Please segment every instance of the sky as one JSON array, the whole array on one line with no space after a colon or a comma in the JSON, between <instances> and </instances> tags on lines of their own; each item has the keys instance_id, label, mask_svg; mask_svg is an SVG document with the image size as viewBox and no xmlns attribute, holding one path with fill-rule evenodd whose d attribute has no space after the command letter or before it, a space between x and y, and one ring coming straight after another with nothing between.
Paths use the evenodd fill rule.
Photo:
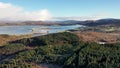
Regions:
<instances>
[{"instance_id":1,"label":"sky","mask_svg":"<svg viewBox=\"0 0 120 68\"><path fill-rule=\"evenodd\" d=\"M34 20L36 21L41 20L45 21L46 20L93 20L105 18L115 18L119 19L120 17L119 13L120 11L120 0L0 0L0 20Z\"/></svg>"}]
</instances>

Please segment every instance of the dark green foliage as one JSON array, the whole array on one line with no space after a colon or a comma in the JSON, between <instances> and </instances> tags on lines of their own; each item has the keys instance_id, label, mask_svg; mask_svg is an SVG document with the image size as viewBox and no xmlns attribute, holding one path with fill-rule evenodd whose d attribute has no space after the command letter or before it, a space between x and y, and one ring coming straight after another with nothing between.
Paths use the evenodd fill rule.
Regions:
<instances>
[{"instance_id":1,"label":"dark green foliage","mask_svg":"<svg viewBox=\"0 0 120 68\"><path fill-rule=\"evenodd\" d=\"M57 45L59 46L52 45L54 46L41 46L37 48L32 50L28 50L23 52L21 52L17 54L16 54L14 58L12 58L12 60L3 61L5 62L1 64L4 66L7 65L13 65L15 67L20 65L21 67L21 65L26 66L29 64L25 64L30 62L37 63L51 63L55 64L62 65L64 64L65 60L69 55L69 54L73 52L72 48L74 47L71 45L66 45L68 44L65 45L61 45L63 46Z\"/></svg>"},{"instance_id":2,"label":"dark green foliage","mask_svg":"<svg viewBox=\"0 0 120 68\"><path fill-rule=\"evenodd\" d=\"M11 60L11 58L16 57L14 56L20 52L23 52L25 49L25 45L21 44L10 44L6 45L0 48L0 68L12 68L17 67L15 68L20 67L15 64L18 64L19 65L18 61L17 63L16 60ZM8 62L9 61L11 62Z\"/></svg>"},{"instance_id":3,"label":"dark green foliage","mask_svg":"<svg viewBox=\"0 0 120 68\"><path fill-rule=\"evenodd\" d=\"M4 61L4 63L0 64L0 68L32 68L32 65L24 62L22 61L18 61L13 59L9 61Z\"/></svg>"},{"instance_id":4,"label":"dark green foliage","mask_svg":"<svg viewBox=\"0 0 120 68\"><path fill-rule=\"evenodd\" d=\"M25 61L28 62L43 63L56 63L54 62L60 63L57 61L60 59L58 58L63 59L69 55L69 54L73 52L72 48L74 47L70 45L64 45L62 46L42 46L33 50L29 50L24 52L22 52L17 55L16 54L16 59L20 58L20 59Z\"/></svg>"},{"instance_id":5,"label":"dark green foliage","mask_svg":"<svg viewBox=\"0 0 120 68\"><path fill-rule=\"evenodd\" d=\"M2 59L0 58L0 68L32 68L32 64L30 63L34 63L38 64L42 63L55 64L63 66L63 68L120 68L120 44L106 44L102 45L95 43L86 43L80 42L77 36L71 33L63 32L65 33L60 33L47 35L38 37L36 37L28 39L23 39L16 42L23 43L21 44L10 44L3 47L0 47L0 57L3 57ZM25 49L25 46L22 44L30 45L34 46L34 45L38 47L32 47L32 49ZM45 45L47 46L44 46Z\"/></svg>"},{"instance_id":6,"label":"dark green foliage","mask_svg":"<svg viewBox=\"0 0 120 68\"><path fill-rule=\"evenodd\" d=\"M15 52L20 51L25 49L25 45L18 43L20 44L15 43L17 44L10 44L4 45L4 46L0 48L0 54L10 54Z\"/></svg>"},{"instance_id":7,"label":"dark green foliage","mask_svg":"<svg viewBox=\"0 0 120 68\"><path fill-rule=\"evenodd\" d=\"M34 46L38 46L49 45L53 45L58 44L56 45L60 44L59 45L67 44L78 45L79 43L79 37L78 36L71 33L65 32L63 33L59 33L46 35L32 38L27 38L16 41L14 42L21 43L22 43L26 45Z\"/></svg>"},{"instance_id":8,"label":"dark green foliage","mask_svg":"<svg viewBox=\"0 0 120 68\"><path fill-rule=\"evenodd\" d=\"M64 68L119 68L120 66L120 44L111 44L101 45L93 43L89 44L85 44L81 50L81 48L74 52L67 60L64 65Z\"/></svg>"}]
</instances>

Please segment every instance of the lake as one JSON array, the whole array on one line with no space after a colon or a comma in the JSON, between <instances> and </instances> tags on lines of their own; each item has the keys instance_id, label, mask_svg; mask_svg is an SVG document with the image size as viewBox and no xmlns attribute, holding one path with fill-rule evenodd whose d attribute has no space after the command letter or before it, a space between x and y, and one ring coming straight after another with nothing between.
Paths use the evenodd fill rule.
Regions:
<instances>
[{"instance_id":1,"label":"lake","mask_svg":"<svg viewBox=\"0 0 120 68\"><path fill-rule=\"evenodd\" d=\"M49 33L53 33L62 32L66 30L73 29L80 27L82 27L82 25L76 25L62 26L49 26L35 25L25 25L23 26L0 26L0 34L4 34L13 35L18 35L31 34L32 33L33 34L42 33L40 34L44 33L42 34Z\"/></svg>"}]
</instances>

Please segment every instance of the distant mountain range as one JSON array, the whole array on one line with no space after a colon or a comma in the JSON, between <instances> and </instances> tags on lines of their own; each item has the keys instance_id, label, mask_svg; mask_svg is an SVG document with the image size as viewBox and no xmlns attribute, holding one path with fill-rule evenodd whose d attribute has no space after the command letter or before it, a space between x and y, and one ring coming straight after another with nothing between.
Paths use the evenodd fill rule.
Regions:
<instances>
[{"instance_id":1,"label":"distant mountain range","mask_svg":"<svg viewBox=\"0 0 120 68\"><path fill-rule=\"evenodd\" d=\"M109 25L120 26L120 19L99 19L101 20L91 21L84 21L83 25L92 26L107 25Z\"/></svg>"},{"instance_id":2,"label":"distant mountain range","mask_svg":"<svg viewBox=\"0 0 120 68\"><path fill-rule=\"evenodd\" d=\"M109 25L120 26L120 19L102 19L98 20L93 20L79 21L73 20L59 21L15 21L17 22L13 21L14 22L10 21L0 21L0 25L2 26L7 25L75 25L76 24L88 26L96 26L105 25Z\"/></svg>"}]
</instances>

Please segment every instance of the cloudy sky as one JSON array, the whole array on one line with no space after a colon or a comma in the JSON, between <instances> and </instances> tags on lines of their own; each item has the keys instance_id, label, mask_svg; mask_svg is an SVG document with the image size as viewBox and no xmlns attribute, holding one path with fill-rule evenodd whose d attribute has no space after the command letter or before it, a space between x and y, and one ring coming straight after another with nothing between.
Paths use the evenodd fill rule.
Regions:
<instances>
[{"instance_id":1,"label":"cloudy sky","mask_svg":"<svg viewBox=\"0 0 120 68\"><path fill-rule=\"evenodd\" d=\"M31 20L36 21L41 20L45 21L46 20L94 20L104 18L120 18L120 13L119 15L120 9L120 0L0 0L0 20L16 20L14 21L21 20Z\"/></svg>"}]
</instances>

